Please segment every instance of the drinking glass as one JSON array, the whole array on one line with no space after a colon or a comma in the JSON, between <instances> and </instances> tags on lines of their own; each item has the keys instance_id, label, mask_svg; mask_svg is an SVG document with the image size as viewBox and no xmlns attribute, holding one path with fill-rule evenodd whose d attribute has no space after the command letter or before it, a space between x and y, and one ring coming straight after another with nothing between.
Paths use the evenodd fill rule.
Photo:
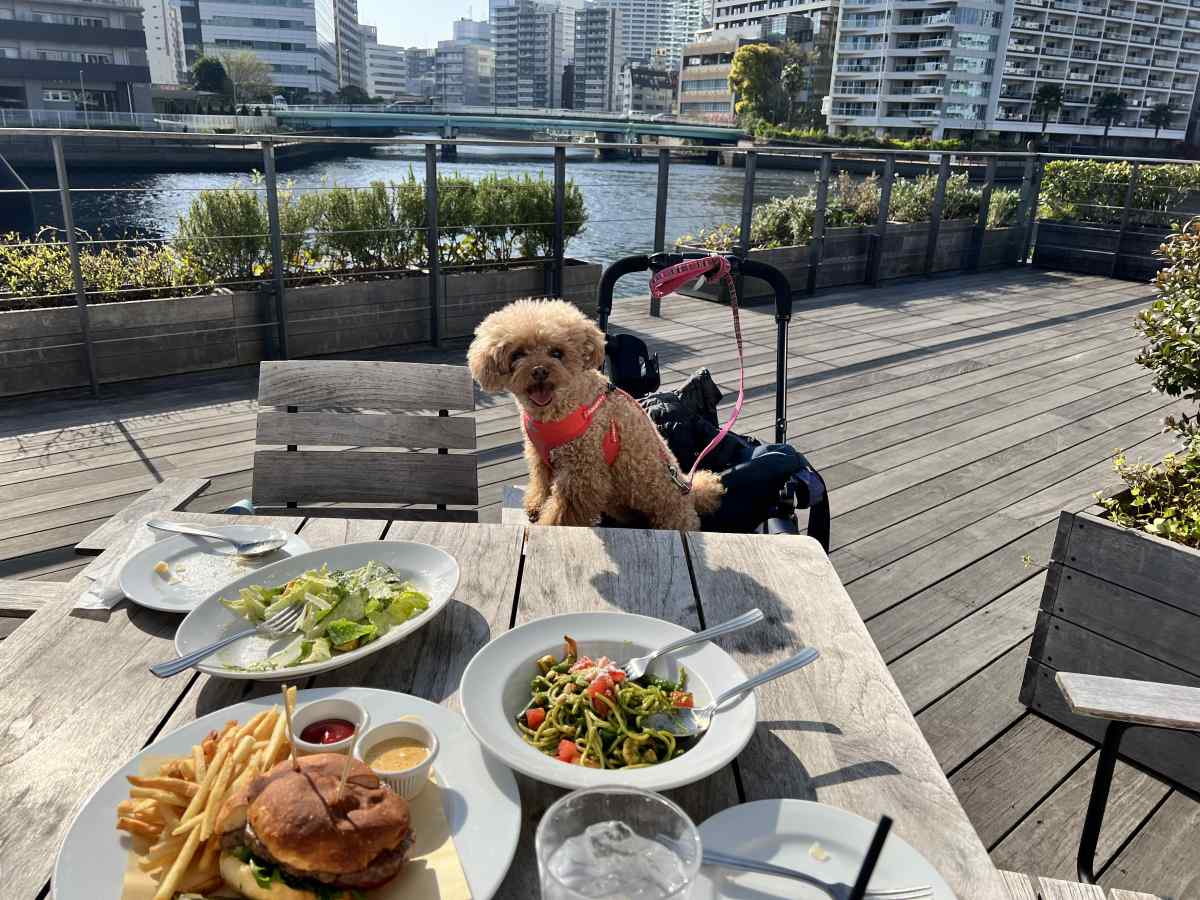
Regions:
<instances>
[{"instance_id":1,"label":"drinking glass","mask_svg":"<svg viewBox=\"0 0 1200 900\"><path fill-rule=\"evenodd\" d=\"M536 841L542 900L663 900L686 897L701 863L701 845L698 832L686 813L676 804L658 794L630 788L602 787L576 791L563 797L548 809L537 828Z\"/></svg>"}]
</instances>

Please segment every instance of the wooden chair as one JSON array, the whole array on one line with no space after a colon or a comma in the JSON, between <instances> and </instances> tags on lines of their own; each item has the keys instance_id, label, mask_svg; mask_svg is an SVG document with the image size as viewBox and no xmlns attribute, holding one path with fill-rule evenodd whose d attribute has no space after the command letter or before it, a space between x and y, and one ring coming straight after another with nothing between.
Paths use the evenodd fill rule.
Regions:
<instances>
[{"instance_id":1,"label":"wooden chair","mask_svg":"<svg viewBox=\"0 0 1200 900\"><path fill-rule=\"evenodd\" d=\"M1094 859L1122 737L1130 728L1137 727L1200 733L1200 688L1059 671L1056 682L1072 712L1080 715L1107 721L1087 810L1081 834L1076 866L1080 881L1086 884L1095 884Z\"/></svg>"},{"instance_id":2,"label":"wooden chair","mask_svg":"<svg viewBox=\"0 0 1200 900\"><path fill-rule=\"evenodd\" d=\"M478 488L477 453L449 453L476 449L476 424L473 416L450 417L450 410L474 410L474 389L466 367L371 361L298 361L263 362L260 371L256 449L253 466L252 499L256 513L269 514L460 521L477 521Z\"/></svg>"}]
</instances>

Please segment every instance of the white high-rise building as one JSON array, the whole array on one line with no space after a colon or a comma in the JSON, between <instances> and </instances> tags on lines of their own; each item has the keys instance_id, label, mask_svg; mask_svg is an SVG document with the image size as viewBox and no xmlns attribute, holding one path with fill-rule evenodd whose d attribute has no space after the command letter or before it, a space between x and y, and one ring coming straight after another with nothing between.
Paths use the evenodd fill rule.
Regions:
<instances>
[{"instance_id":1,"label":"white high-rise building","mask_svg":"<svg viewBox=\"0 0 1200 900\"><path fill-rule=\"evenodd\" d=\"M596 0L597 4L620 10L621 16L625 59L649 65L664 62L673 70L679 67L683 48L694 40L703 23L706 0ZM759 1L751 6L767 5ZM740 0L743 7L747 5L746 0Z\"/></svg>"},{"instance_id":2,"label":"white high-rise building","mask_svg":"<svg viewBox=\"0 0 1200 900\"><path fill-rule=\"evenodd\" d=\"M1159 132L1161 139L1183 139L1200 72L1200 14L1193 19L1190 4L1173 0L1020 0L1002 5L890 0L843 0L828 118L832 131L870 129L881 135L955 137L982 130L1006 133L1018 144L1042 131L1041 115L1034 109L1034 97L1043 85L1057 85L1065 96L1063 106L1049 114L1048 134L1098 139L1105 127L1093 112L1100 95L1117 91L1126 101L1125 109L1110 128L1113 137L1151 138L1156 130L1145 117L1157 104L1168 104L1175 113L1170 124Z\"/></svg>"},{"instance_id":3,"label":"white high-rise building","mask_svg":"<svg viewBox=\"0 0 1200 900\"><path fill-rule=\"evenodd\" d=\"M621 72L624 62L621 14L618 9L589 3L584 9L576 13L573 68L573 109L595 112L610 112L619 109L621 104Z\"/></svg>"},{"instance_id":4,"label":"white high-rise building","mask_svg":"<svg viewBox=\"0 0 1200 900\"><path fill-rule=\"evenodd\" d=\"M365 50L363 40L362 27L358 20L358 0L334 0L335 14L335 41L338 83L339 87L354 86L365 89L366 84L365 67Z\"/></svg>"},{"instance_id":5,"label":"white high-rise building","mask_svg":"<svg viewBox=\"0 0 1200 900\"><path fill-rule=\"evenodd\" d=\"M435 87L433 98L445 106L489 106L493 104L494 52L491 47L468 40L453 39L439 42L435 55Z\"/></svg>"},{"instance_id":6,"label":"white high-rise building","mask_svg":"<svg viewBox=\"0 0 1200 900\"><path fill-rule=\"evenodd\" d=\"M711 20L714 33L719 37L721 31L730 29L744 33L748 27L758 27L767 19L799 13L811 21L814 42L819 45L823 43L831 46L838 27L839 5L850 0L773 0L769 3L756 2L748 3L744 0L712 0Z\"/></svg>"},{"instance_id":7,"label":"white high-rise building","mask_svg":"<svg viewBox=\"0 0 1200 900\"><path fill-rule=\"evenodd\" d=\"M182 22L178 0L141 0L149 66L151 71L151 79L153 84L176 85L185 79L187 69Z\"/></svg>"},{"instance_id":8,"label":"white high-rise building","mask_svg":"<svg viewBox=\"0 0 1200 900\"><path fill-rule=\"evenodd\" d=\"M583 0L514 0L513 4L493 9L492 40L495 51L495 103L499 106L533 108L561 108L564 104L564 74L574 58L575 13L584 6Z\"/></svg>"},{"instance_id":9,"label":"white high-rise building","mask_svg":"<svg viewBox=\"0 0 1200 900\"><path fill-rule=\"evenodd\" d=\"M278 86L317 95L332 95L339 88L336 19L334 0L289 0L285 6L276 0L197 0L204 52L217 55L230 50L250 50L270 65L272 81Z\"/></svg>"}]
</instances>

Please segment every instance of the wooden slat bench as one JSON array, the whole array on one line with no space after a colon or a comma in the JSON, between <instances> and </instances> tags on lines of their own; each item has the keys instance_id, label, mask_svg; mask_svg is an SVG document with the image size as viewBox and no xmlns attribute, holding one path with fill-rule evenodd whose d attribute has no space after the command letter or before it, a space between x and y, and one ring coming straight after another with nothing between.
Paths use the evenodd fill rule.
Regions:
<instances>
[{"instance_id":1,"label":"wooden slat bench","mask_svg":"<svg viewBox=\"0 0 1200 900\"><path fill-rule=\"evenodd\" d=\"M1000 871L1008 892L1009 900L1107 900L1139 900L1168 900L1148 894L1115 889L1107 893L1099 886L1077 883L1007 871Z\"/></svg>"},{"instance_id":2,"label":"wooden slat bench","mask_svg":"<svg viewBox=\"0 0 1200 900\"><path fill-rule=\"evenodd\" d=\"M30 616L44 607L58 602L66 596L68 582L4 579L0 579L0 640L4 640Z\"/></svg>"}]
</instances>

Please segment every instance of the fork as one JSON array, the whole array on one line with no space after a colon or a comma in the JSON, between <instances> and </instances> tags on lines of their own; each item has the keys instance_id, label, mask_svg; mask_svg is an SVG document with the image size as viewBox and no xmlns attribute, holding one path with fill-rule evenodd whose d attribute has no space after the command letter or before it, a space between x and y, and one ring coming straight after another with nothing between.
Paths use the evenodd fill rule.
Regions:
<instances>
[{"instance_id":1,"label":"fork","mask_svg":"<svg viewBox=\"0 0 1200 900\"><path fill-rule=\"evenodd\" d=\"M304 606L303 602L296 602L255 626L225 637L179 658L151 665L148 669L159 678L167 678L192 667L221 648L244 638L257 635L273 638L280 638L286 636L300 617Z\"/></svg>"},{"instance_id":2,"label":"fork","mask_svg":"<svg viewBox=\"0 0 1200 900\"><path fill-rule=\"evenodd\" d=\"M773 864L708 849L703 849L702 860L704 864L790 878L807 883L821 890L835 900L847 900L851 894L851 886L844 883L829 883L806 873ZM933 890L929 885L911 887L878 889L868 887L863 900L933 900Z\"/></svg>"},{"instance_id":3,"label":"fork","mask_svg":"<svg viewBox=\"0 0 1200 900\"><path fill-rule=\"evenodd\" d=\"M646 656L632 659L621 666L628 680L633 681L643 676L654 661L663 655L693 644L702 642L734 632L762 620L765 616L760 609L755 608L721 624L686 636L663 647Z\"/></svg>"}]
</instances>

